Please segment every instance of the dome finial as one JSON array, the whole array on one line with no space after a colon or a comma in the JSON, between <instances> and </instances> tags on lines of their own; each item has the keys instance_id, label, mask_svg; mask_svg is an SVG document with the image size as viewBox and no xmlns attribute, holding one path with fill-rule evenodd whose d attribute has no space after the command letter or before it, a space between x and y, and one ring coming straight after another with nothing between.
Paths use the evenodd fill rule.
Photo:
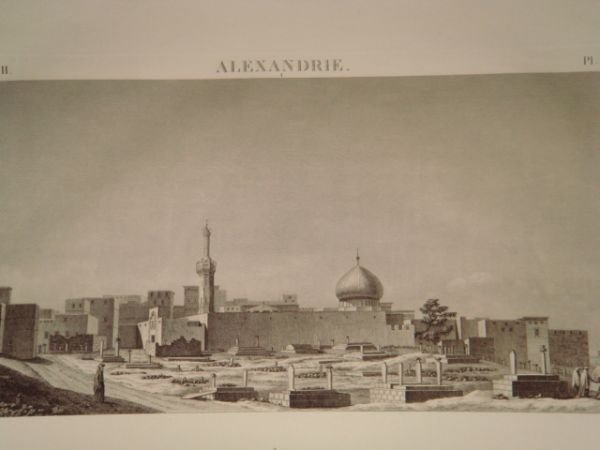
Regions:
<instances>
[{"instance_id":1,"label":"dome finial","mask_svg":"<svg viewBox=\"0 0 600 450\"><path fill-rule=\"evenodd\" d=\"M356 257L357 265L361 264L360 263L359 249L357 247L356 253Z\"/></svg>"}]
</instances>

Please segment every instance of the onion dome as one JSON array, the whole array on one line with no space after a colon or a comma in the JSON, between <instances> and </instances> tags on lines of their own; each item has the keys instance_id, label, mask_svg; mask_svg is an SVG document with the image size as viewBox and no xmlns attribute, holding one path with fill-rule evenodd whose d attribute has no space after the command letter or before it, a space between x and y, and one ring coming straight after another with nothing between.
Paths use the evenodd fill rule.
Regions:
<instances>
[{"instance_id":1,"label":"onion dome","mask_svg":"<svg viewBox=\"0 0 600 450\"><path fill-rule=\"evenodd\" d=\"M336 286L336 295L339 301L366 300L378 301L383 295L383 287L376 275L360 265L360 258L357 251L356 265L341 277Z\"/></svg>"}]
</instances>

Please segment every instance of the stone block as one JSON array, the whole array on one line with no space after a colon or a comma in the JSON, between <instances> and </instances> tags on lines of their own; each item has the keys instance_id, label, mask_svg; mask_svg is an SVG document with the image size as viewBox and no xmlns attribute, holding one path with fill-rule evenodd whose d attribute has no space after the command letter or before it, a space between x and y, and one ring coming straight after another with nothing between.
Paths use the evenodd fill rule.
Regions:
<instances>
[{"instance_id":1,"label":"stone block","mask_svg":"<svg viewBox=\"0 0 600 450\"><path fill-rule=\"evenodd\" d=\"M501 379L493 380L493 389L494 395L504 395L508 397L529 398L543 397L548 398L561 398L565 396L568 391L568 383L559 379L558 375L524 374L519 374L515 375L506 375Z\"/></svg>"},{"instance_id":2,"label":"stone block","mask_svg":"<svg viewBox=\"0 0 600 450\"><path fill-rule=\"evenodd\" d=\"M450 386L438 385L403 385L395 384L390 387L380 385L370 389L370 402L397 402L408 403L423 402L434 399L452 397L458 397L463 395L463 392Z\"/></svg>"},{"instance_id":3,"label":"stone block","mask_svg":"<svg viewBox=\"0 0 600 450\"><path fill-rule=\"evenodd\" d=\"M318 389L313 390L299 390L279 392L272 392L269 396L269 402L278 405L293 408L334 408L351 406L351 398L350 394L338 392L334 390Z\"/></svg>"}]
</instances>

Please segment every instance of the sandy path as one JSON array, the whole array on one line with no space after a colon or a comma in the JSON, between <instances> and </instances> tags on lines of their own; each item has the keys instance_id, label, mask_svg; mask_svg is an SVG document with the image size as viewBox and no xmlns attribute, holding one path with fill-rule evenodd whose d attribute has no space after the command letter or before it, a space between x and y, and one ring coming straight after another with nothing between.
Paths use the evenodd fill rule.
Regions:
<instances>
[{"instance_id":1,"label":"sandy path","mask_svg":"<svg viewBox=\"0 0 600 450\"><path fill-rule=\"evenodd\" d=\"M267 404L258 404L254 402L241 402L234 404L214 401L208 402L182 399L178 397L159 394L151 394L121 385L117 382L107 380L106 385L106 396L126 400L164 412L173 413L206 412L238 412L263 410L268 411L278 409ZM64 363L60 357L49 356L45 358L50 363L34 363L11 360L0 359L0 363L29 376L36 376L46 381L51 385L58 388L66 389L85 394L92 394L93 377L70 365Z\"/></svg>"}]
</instances>

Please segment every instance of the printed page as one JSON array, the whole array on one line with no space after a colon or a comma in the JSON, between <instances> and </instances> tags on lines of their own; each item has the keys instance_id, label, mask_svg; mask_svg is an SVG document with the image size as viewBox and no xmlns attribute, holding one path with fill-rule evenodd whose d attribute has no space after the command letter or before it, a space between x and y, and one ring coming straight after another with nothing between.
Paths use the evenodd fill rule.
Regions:
<instances>
[{"instance_id":1,"label":"printed page","mask_svg":"<svg viewBox=\"0 0 600 450\"><path fill-rule=\"evenodd\" d=\"M594 445L593 431L600 410L599 205L600 13L598 2L460 2L278 2L2 2L0 33L0 448L271 449L371 448L558 449Z\"/></svg>"}]
</instances>

